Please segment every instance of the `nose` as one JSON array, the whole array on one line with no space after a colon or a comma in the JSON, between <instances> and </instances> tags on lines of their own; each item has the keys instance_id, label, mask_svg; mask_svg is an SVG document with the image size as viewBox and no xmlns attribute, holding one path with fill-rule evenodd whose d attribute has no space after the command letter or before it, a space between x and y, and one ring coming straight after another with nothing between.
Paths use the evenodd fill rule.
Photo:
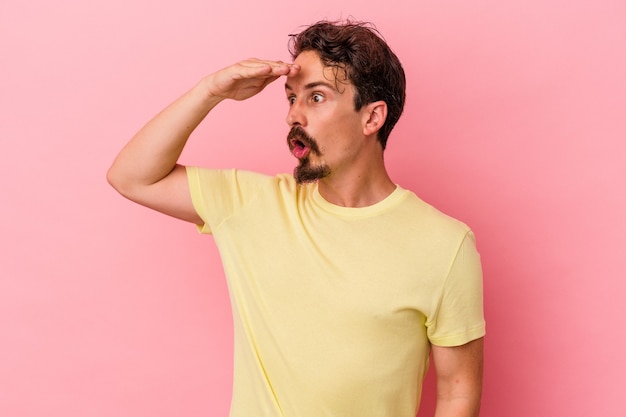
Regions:
<instances>
[{"instance_id":1,"label":"nose","mask_svg":"<svg viewBox=\"0 0 626 417\"><path fill-rule=\"evenodd\" d=\"M306 125L306 118L303 110L299 100L296 99L290 106L287 114L286 121L289 126L292 127L297 125L304 126Z\"/></svg>"}]
</instances>

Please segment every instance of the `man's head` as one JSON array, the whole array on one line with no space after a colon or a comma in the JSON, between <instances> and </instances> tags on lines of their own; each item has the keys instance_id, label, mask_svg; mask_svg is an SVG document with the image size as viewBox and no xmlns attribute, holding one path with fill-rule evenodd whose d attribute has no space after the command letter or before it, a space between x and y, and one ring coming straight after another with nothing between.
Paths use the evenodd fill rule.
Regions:
<instances>
[{"instance_id":1,"label":"man's head","mask_svg":"<svg viewBox=\"0 0 626 417\"><path fill-rule=\"evenodd\" d=\"M335 68L335 76L344 75L347 81L352 83L356 91L354 99L355 111L360 110L364 105L377 101L384 101L387 105L388 111L386 121L378 132L378 140L384 150L389 135L401 115L404 106L406 81L403 69L399 60L375 29L366 23L352 22L334 22L322 21L313 25L296 35L292 35L289 50L294 59L304 51L316 51L324 65Z\"/></svg>"}]
</instances>

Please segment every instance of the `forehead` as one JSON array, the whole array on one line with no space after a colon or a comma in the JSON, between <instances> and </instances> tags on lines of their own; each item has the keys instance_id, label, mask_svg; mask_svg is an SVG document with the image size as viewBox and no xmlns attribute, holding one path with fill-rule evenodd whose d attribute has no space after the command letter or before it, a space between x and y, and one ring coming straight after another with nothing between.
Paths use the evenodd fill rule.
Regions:
<instances>
[{"instance_id":1,"label":"forehead","mask_svg":"<svg viewBox=\"0 0 626 417\"><path fill-rule=\"evenodd\" d=\"M311 50L307 50L302 52L295 58L294 63L301 65L303 68L308 67L315 68L313 67L322 68L323 65L319 55L316 51Z\"/></svg>"},{"instance_id":2,"label":"forehead","mask_svg":"<svg viewBox=\"0 0 626 417\"><path fill-rule=\"evenodd\" d=\"M339 67L324 65L316 51L307 50L299 54L294 61L294 63L300 65L300 71L294 76L287 77L286 86L287 89L295 89L296 87L314 84L326 84L334 90L343 92L346 86L352 84L345 78L345 72Z\"/></svg>"}]
</instances>

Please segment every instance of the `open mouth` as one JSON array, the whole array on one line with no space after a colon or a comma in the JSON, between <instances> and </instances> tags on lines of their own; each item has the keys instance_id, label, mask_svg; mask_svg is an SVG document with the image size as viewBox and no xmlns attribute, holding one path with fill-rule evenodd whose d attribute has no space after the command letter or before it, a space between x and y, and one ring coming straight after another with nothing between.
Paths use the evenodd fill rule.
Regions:
<instances>
[{"instance_id":1,"label":"open mouth","mask_svg":"<svg viewBox=\"0 0 626 417\"><path fill-rule=\"evenodd\" d=\"M311 137L299 126L294 126L290 131L287 138L288 145L292 154L299 159L305 159L310 153L314 153L316 155L321 155L316 141Z\"/></svg>"},{"instance_id":2,"label":"open mouth","mask_svg":"<svg viewBox=\"0 0 626 417\"><path fill-rule=\"evenodd\" d=\"M290 143L291 151L294 156L299 159L305 158L309 153L310 152L310 148L306 143L299 139L291 139Z\"/></svg>"}]
</instances>

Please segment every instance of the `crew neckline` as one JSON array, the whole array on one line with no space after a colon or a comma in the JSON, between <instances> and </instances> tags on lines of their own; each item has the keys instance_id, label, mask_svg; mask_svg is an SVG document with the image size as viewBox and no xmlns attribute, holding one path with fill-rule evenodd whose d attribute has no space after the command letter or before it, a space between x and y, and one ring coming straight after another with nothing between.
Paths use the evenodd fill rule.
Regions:
<instances>
[{"instance_id":1,"label":"crew neckline","mask_svg":"<svg viewBox=\"0 0 626 417\"><path fill-rule=\"evenodd\" d=\"M393 206L403 198L406 194L406 190L396 184L396 188L386 197L382 200L372 205L363 207L346 207L333 204L328 201L320 194L318 184L316 184L312 194L313 201L321 208L334 214L345 216L367 216L379 213Z\"/></svg>"}]
</instances>

